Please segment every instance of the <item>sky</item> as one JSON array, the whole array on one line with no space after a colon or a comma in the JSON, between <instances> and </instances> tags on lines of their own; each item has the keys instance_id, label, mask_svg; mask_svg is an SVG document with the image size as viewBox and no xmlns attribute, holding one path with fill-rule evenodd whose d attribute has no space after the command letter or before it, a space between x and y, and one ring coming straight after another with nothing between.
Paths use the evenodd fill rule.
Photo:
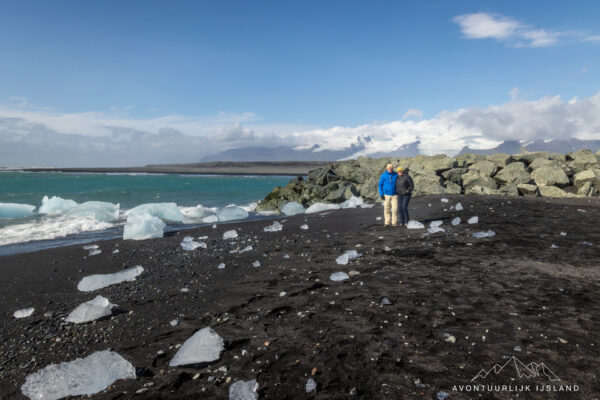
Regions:
<instances>
[{"instance_id":1,"label":"sky","mask_svg":"<svg viewBox=\"0 0 600 400\"><path fill-rule=\"evenodd\" d=\"M389 1L33 1L1 2L0 27L0 165L59 163L75 151L94 151L90 162L114 164L120 161L104 154L119 143L138 148L139 157L129 162L166 162L193 161L231 147L325 143L338 148L352 143L358 133L398 144L421 138L424 153L454 152L466 145L478 147L492 146L507 137L497 131L511 132L508 139L555 138L565 136L600 139L600 97L600 6L597 1L425 1L421 2ZM520 110L530 108L540 117L533 121ZM531 133L520 138L514 127L524 128ZM161 156L151 148L173 147ZM478 117L465 124L464 113ZM48 151L47 143L57 154L55 158Z\"/></svg>"}]
</instances>

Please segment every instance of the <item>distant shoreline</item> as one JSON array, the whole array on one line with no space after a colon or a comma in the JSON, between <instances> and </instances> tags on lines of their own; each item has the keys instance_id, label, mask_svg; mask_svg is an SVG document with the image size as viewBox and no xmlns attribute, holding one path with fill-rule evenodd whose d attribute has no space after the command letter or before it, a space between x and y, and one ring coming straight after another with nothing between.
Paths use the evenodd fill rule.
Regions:
<instances>
[{"instance_id":1,"label":"distant shoreline","mask_svg":"<svg viewBox=\"0 0 600 400\"><path fill-rule=\"evenodd\" d=\"M166 164L148 165L140 167L87 167L75 168L71 167L67 168L52 167L20 168L7 168L1 170L3 171L43 172L98 173L151 173L174 174L195 174L218 175L241 175L290 176L307 175L309 171L321 168L328 164L328 162L315 161L296 161L294 162L213 162L186 164Z\"/></svg>"}]
</instances>

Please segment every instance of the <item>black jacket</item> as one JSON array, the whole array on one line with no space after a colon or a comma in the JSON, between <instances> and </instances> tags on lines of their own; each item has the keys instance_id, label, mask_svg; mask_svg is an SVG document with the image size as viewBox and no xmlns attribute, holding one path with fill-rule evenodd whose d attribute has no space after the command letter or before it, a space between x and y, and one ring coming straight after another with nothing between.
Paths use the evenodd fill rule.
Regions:
<instances>
[{"instance_id":1,"label":"black jacket","mask_svg":"<svg viewBox=\"0 0 600 400\"><path fill-rule=\"evenodd\" d=\"M404 195L411 194L414 189L414 184L412 179L408 174L404 173L402 174L404 175L398 177L396 181L396 192L398 196L402 196Z\"/></svg>"}]
</instances>

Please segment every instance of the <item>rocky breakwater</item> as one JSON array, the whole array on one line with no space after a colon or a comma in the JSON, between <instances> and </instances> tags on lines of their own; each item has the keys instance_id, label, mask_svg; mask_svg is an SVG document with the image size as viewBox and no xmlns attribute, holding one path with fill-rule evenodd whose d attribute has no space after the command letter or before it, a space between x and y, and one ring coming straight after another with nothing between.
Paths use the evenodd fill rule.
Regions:
<instances>
[{"instance_id":1,"label":"rocky breakwater","mask_svg":"<svg viewBox=\"0 0 600 400\"><path fill-rule=\"evenodd\" d=\"M300 177L292 180L284 187L277 187L258 204L258 211L281 211L282 207L289 202L297 202L306 207L316 203L339 203L349 199L353 196L361 197L366 201L380 201L377 188L380 175L388 162L401 166L408 170L415 183L415 196L429 194L477 194L521 196L570 197L583 197L598 196L600 192L600 151L595 154L588 150L581 150L576 152L561 154L539 152L523 154L495 154L491 155L465 154L453 157L443 155L427 156L423 155L407 158L375 158L361 157L357 159L331 163L322 168L310 171L306 179Z\"/></svg>"}]
</instances>

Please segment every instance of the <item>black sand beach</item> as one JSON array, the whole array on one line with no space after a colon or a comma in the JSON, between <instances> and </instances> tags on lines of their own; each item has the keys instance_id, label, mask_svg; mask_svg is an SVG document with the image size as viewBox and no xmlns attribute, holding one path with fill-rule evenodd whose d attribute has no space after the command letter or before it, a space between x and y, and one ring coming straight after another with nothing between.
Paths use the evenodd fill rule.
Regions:
<instances>
[{"instance_id":1,"label":"black sand beach","mask_svg":"<svg viewBox=\"0 0 600 400\"><path fill-rule=\"evenodd\" d=\"M598 376L600 317L600 200L592 199L517 198L469 195L429 195L411 200L412 217L423 222L442 220L446 232L423 236L426 231L381 227L381 205L368 209L352 209L281 218L282 232L263 232L273 221L244 221L180 232L159 240L98 242L102 253L92 257L79 245L0 258L0 399L23 399L20 389L27 375L51 363L73 360L99 350L113 349L138 368L138 379L117 382L93 399L226 399L232 381L257 379L260 399L436 399L448 393L450 399L596 399L600 391ZM219 361L194 367L170 368L168 364L180 345L198 329L209 326L225 339L226 348ZM539 377L519 379L513 367L476 381L482 384L539 385L546 390L570 387L579 391L536 392L502 391L472 393L459 390L480 372L505 363L513 355L525 364L543 363ZM93 323L75 325L62 321L73 308L99 294L120 306L113 316ZM77 284L85 275L110 273L141 264L145 271L137 280L86 293L77 291ZM184 236L207 236L208 248L186 252L179 246ZM339 266L334 260L347 250L357 250L363 256ZM339 271L360 273L343 282L331 282L330 274ZM32 317L13 319L14 310L35 306ZM224 231L237 228L239 236L236 241L222 239ZM472 232L494 230L492 238L475 239ZM317 392L306 393L305 385L312 372ZM444 211L460 200L463 211ZM249 245L254 249L243 254L229 252ZM462 223L453 227L449 220L460 215ZM478 224L465 223L470 216L479 216ZM548 379L550 369L560 381ZM178 326L169 325L173 319L181 320ZM384 296L392 304L382 304Z\"/></svg>"}]
</instances>

